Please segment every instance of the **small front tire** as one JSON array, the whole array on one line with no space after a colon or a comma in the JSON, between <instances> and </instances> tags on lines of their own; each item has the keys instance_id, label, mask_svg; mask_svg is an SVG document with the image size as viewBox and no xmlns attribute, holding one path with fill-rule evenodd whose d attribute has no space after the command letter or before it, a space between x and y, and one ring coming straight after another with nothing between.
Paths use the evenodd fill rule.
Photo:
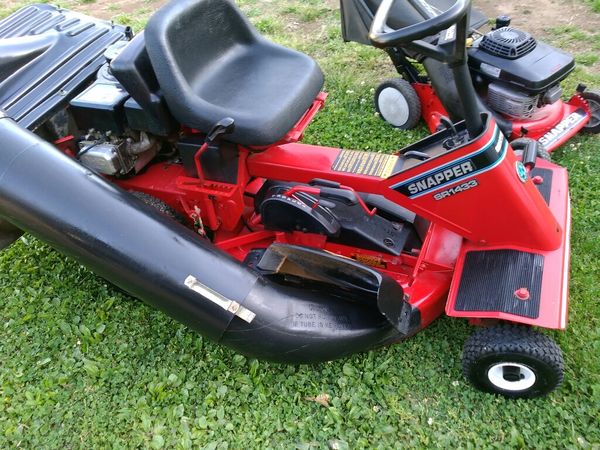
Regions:
<instances>
[{"instance_id":1,"label":"small front tire","mask_svg":"<svg viewBox=\"0 0 600 450\"><path fill-rule=\"evenodd\" d=\"M513 325L503 325L479 329L466 341L463 353L463 374L477 389L511 398L532 398L546 395L560 386L564 377L564 364L561 350L551 338L528 327Z\"/></svg>"},{"instance_id":2,"label":"small front tire","mask_svg":"<svg viewBox=\"0 0 600 450\"><path fill-rule=\"evenodd\" d=\"M375 107L381 118L396 128L406 130L414 128L419 122L421 115L421 104L417 93L411 84L406 80L399 78L394 78L382 82L375 92Z\"/></svg>"}]
</instances>

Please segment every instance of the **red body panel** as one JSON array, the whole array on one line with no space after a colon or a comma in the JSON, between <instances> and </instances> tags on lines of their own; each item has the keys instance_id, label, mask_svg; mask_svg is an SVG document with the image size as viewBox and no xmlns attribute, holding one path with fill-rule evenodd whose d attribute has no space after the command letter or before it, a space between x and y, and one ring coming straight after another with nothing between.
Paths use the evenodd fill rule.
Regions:
<instances>
[{"instance_id":1,"label":"red body panel","mask_svg":"<svg viewBox=\"0 0 600 450\"><path fill-rule=\"evenodd\" d=\"M554 104L545 106L539 113L539 118L527 121L513 121L513 133L510 138L512 140L524 136L537 140L541 140L547 150L551 152L562 145L573 137L589 122L590 118L589 106L585 100L578 95L574 95L568 102L558 101ZM544 139L545 135L551 130L563 122L566 132L557 139L550 141ZM569 120L572 114L579 110L585 111L585 116L581 117L574 116L574 121Z\"/></svg>"},{"instance_id":2,"label":"red body panel","mask_svg":"<svg viewBox=\"0 0 600 450\"><path fill-rule=\"evenodd\" d=\"M566 285L568 232L562 230L569 225L567 191L557 193L549 209L531 180L520 181L518 173L518 161L493 121L489 119L487 129L478 139L423 161L398 164L403 156L360 152L355 153L337 149L295 143L325 100L322 94L283 142L258 151L240 147L237 182L230 184L186 176L181 163L155 163L134 177L114 181L125 189L144 192L164 200L195 224L201 235L206 227L211 231L214 244L242 262L252 249L267 247L275 242L309 246L347 257L373 267L395 279L403 288L409 302L420 310L421 327L425 327L446 310L449 315L471 318L495 318L560 329L566 323ZM359 192L379 194L430 221L419 253L403 253L399 256L332 243L320 235L266 231L254 211L253 198L266 179L306 183L316 178L327 179ZM456 312L447 301L449 292L452 301L465 253L471 249L514 248L544 253L551 269L544 274L543 297L551 299L542 305L542 313L536 321L499 313ZM558 170L559 181L556 185L566 190L566 175ZM462 173L455 167L471 163L473 170ZM434 98L428 110L431 118L438 106ZM440 183L438 174L449 174L454 177ZM457 188L474 180L477 185L469 189ZM370 171L368 165L381 164L382 170ZM431 186L418 178L432 177ZM436 136L425 139L431 139L436 146L441 138ZM410 192L422 184L423 192ZM425 84L421 92L428 92ZM565 292L557 298L556 292ZM347 165L340 158L349 161Z\"/></svg>"},{"instance_id":3,"label":"red body panel","mask_svg":"<svg viewBox=\"0 0 600 450\"><path fill-rule=\"evenodd\" d=\"M264 152L251 155L248 160L249 173L253 176L306 183L315 178L324 178L352 187L357 191L379 194L429 220L443 225L450 230L474 242L489 245L520 245L546 249L556 249L560 244L561 229L530 179L526 183L517 182L517 160L493 122L486 132L476 141L435 158L425 161L386 179L333 170L333 166L341 150L300 144L292 144L274 147ZM503 145L501 158L495 167L478 175L478 187L442 201L434 200L435 191L428 191L432 194L411 198L396 191L394 187L421 175L475 154L487 146ZM448 188L460 183L443 185Z\"/></svg>"},{"instance_id":4,"label":"red body panel","mask_svg":"<svg viewBox=\"0 0 600 450\"><path fill-rule=\"evenodd\" d=\"M568 195L568 186L567 173L565 169L543 160L538 160L537 167L549 169L553 171L552 188L550 199L550 209L565 232L562 236L561 244L559 248L549 251L541 251L519 246L511 247L506 247L487 246L483 248L468 242L462 247L457 263L456 270L446 308L446 313L453 317L498 319L523 323L547 328L562 329L566 328L567 320L568 290L569 259L570 249L570 203ZM542 285L541 296L543 303L538 317L534 319L500 312L464 311L456 311L454 307L466 254L471 251L506 249L506 248L537 253L544 256L544 268L542 278Z\"/></svg>"}]
</instances>

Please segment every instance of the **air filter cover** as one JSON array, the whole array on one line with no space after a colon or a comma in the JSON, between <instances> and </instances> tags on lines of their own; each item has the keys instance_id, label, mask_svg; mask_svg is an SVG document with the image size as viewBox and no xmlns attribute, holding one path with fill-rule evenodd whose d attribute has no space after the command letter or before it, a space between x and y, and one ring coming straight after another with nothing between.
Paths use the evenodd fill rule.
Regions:
<instances>
[{"instance_id":1,"label":"air filter cover","mask_svg":"<svg viewBox=\"0 0 600 450\"><path fill-rule=\"evenodd\" d=\"M523 56L534 50L537 44L536 40L529 33L510 27L502 27L491 32L484 36L480 44L481 49L493 55L508 59L515 59Z\"/></svg>"}]
</instances>

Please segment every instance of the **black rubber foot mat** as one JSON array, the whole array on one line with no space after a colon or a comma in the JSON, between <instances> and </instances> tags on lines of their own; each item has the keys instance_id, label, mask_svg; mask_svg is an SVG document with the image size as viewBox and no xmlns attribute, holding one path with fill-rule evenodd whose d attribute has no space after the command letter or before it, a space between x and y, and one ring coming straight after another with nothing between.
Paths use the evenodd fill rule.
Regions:
<instances>
[{"instance_id":1,"label":"black rubber foot mat","mask_svg":"<svg viewBox=\"0 0 600 450\"><path fill-rule=\"evenodd\" d=\"M550 204L551 190L553 176L553 172L549 169L535 168L531 171L531 177L539 176L543 178L543 182L541 184L537 184L536 187L548 205Z\"/></svg>"},{"instance_id":2,"label":"black rubber foot mat","mask_svg":"<svg viewBox=\"0 0 600 450\"><path fill-rule=\"evenodd\" d=\"M492 251L474 251L467 253L455 305L455 311L497 311L530 318L537 318L539 314L544 257L540 255L512 250L496 250ZM519 299L516 293L521 288L527 288L528 296L527 300Z\"/></svg>"}]
</instances>

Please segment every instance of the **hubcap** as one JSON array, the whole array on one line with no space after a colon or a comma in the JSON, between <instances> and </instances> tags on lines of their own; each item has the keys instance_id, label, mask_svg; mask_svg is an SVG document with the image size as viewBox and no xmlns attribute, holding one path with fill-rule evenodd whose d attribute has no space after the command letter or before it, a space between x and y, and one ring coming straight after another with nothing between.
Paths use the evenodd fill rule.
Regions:
<instances>
[{"instance_id":1,"label":"hubcap","mask_svg":"<svg viewBox=\"0 0 600 450\"><path fill-rule=\"evenodd\" d=\"M380 113L385 120L394 126L399 127L405 125L409 117L409 105L402 93L393 87L386 87L380 93L378 99L378 105Z\"/></svg>"},{"instance_id":2,"label":"hubcap","mask_svg":"<svg viewBox=\"0 0 600 450\"><path fill-rule=\"evenodd\" d=\"M536 383L536 376L532 369L522 364L509 362L504 363L499 363L490 367L488 371L488 378L491 383L498 388L509 391L522 391L530 388Z\"/></svg>"}]
</instances>

